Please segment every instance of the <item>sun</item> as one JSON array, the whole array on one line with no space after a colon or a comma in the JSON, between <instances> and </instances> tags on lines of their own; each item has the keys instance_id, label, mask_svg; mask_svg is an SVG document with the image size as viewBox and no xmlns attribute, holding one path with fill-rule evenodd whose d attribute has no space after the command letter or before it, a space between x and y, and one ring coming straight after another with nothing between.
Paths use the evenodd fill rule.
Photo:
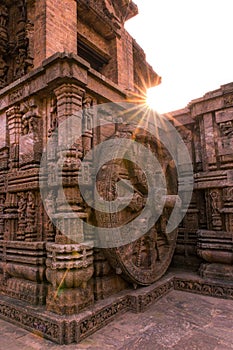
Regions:
<instances>
[{"instance_id":1,"label":"sun","mask_svg":"<svg viewBox=\"0 0 233 350\"><path fill-rule=\"evenodd\" d=\"M155 87L147 89L147 92L146 103L149 108L152 109L161 114L168 112L168 104L167 97L162 86L160 85Z\"/></svg>"},{"instance_id":2,"label":"sun","mask_svg":"<svg viewBox=\"0 0 233 350\"><path fill-rule=\"evenodd\" d=\"M151 88L147 90L147 94L146 103L150 109L158 110L156 109L158 109L158 100L156 92L156 88Z\"/></svg>"}]
</instances>

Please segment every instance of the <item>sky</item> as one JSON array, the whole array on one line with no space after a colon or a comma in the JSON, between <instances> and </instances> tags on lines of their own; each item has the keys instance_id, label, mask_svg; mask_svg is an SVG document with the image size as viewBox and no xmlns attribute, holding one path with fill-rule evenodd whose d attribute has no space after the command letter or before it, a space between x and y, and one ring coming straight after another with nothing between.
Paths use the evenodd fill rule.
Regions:
<instances>
[{"instance_id":1,"label":"sky","mask_svg":"<svg viewBox=\"0 0 233 350\"><path fill-rule=\"evenodd\" d=\"M160 113L170 112L185 107L191 100L201 97L209 91L217 89L222 85L233 82L233 0L132 0L138 5L139 15L127 21L125 26L128 31L145 51L148 60L158 75L162 76L162 84L150 90L148 94L151 105Z\"/></svg>"}]
</instances>

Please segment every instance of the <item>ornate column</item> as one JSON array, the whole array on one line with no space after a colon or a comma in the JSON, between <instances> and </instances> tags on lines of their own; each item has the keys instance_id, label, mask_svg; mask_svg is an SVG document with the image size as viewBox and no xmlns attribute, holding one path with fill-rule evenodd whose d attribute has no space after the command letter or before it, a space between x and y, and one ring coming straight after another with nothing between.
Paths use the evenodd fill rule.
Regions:
<instances>
[{"instance_id":1,"label":"ornate column","mask_svg":"<svg viewBox=\"0 0 233 350\"><path fill-rule=\"evenodd\" d=\"M63 121L64 122L62 130L58 129L58 143L57 164L59 168L58 173L61 178L62 188L58 188L56 203L57 208L55 216L58 227L64 232L62 228L66 228L65 236L58 233L56 237L56 243L60 243L65 244L73 241L77 243L83 242L83 229L80 220L77 220L76 216L77 216L84 220L87 216L84 210L83 203L78 186L78 176L82 155L83 157L82 141L81 137L72 145L66 145L68 139L68 135L72 132L72 122L69 118L76 116L80 120L75 124L80 123L79 130L81 135L82 127L82 113L77 114L82 108L82 99L84 90L72 84L65 84L55 90L55 92L57 99L57 118L59 127ZM63 190L65 195L65 200L63 194ZM76 212L76 215L71 215Z\"/></svg>"},{"instance_id":2,"label":"ornate column","mask_svg":"<svg viewBox=\"0 0 233 350\"><path fill-rule=\"evenodd\" d=\"M17 169L18 169L19 165L19 146L21 131L21 123L22 113L20 110L20 106L16 105L17 106L12 107L6 112L8 125L9 137L9 166L10 170Z\"/></svg>"},{"instance_id":3,"label":"ornate column","mask_svg":"<svg viewBox=\"0 0 233 350\"><path fill-rule=\"evenodd\" d=\"M86 219L87 216L78 185L78 176L80 169L81 160L83 156L83 141L80 136L72 145L67 142L67 136L72 130L73 125L69 118L76 116L77 120L76 126L78 126L77 134L81 135L82 129L83 117L81 111L83 103L84 90L73 84L64 84L57 88L54 92L56 96L56 122L60 128L58 128L57 136L52 131L50 136L53 144L55 136L57 137L57 154L53 154L52 150L47 153L49 167L58 167L57 175L59 179L51 179L52 174L49 170L49 187L48 191L47 204L57 208L51 215L57 226L57 231L55 239L55 243L47 243L47 252L48 258L46 262L47 267L46 274L47 278L50 283L46 303L47 310L60 314L72 314L77 312L94 302L93 284L91 279L94 271L93 262L93 249L91 245L87 246L83 244L84 238L82 219ZM56 203L52 202L56 197ZM61 124L66 126L61 128ZM63 186L58 186L59 182Z\"/></svg>"}]
</instances>

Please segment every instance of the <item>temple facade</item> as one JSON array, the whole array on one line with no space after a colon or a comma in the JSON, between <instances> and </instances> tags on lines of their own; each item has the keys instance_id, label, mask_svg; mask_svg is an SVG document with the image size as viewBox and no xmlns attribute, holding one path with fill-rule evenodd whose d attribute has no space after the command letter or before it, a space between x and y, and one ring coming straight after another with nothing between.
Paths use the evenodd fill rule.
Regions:
<instances>
[{"instance_id":1,"label":"temple facade","mask_svg":"<svg viewBox=\"0 0 233 350\"><path fill-rule=\"evenodd\" d=\"M0 0L0 260L0 316L7 320L60 344L78 342L104 325L118 315L129 310L139 312L173 288L211 295L233 298L232 276L233 188L233 132L233 84L224 85L219 89L191 102L186 109L172 113L168 118L182 136L193 163L194 175L194 190L192 200L186 215L178 228L173 230L169 237L166 233L166 224L176 201L178 180L172 157L161 142L153 135L134 129L128 124L121 122L116 126L112 121L110 111L107 116L110 122L108 127L93 127L98 116L94 114L94 107L110 102L121 103L129 101L138 105L145 100L146 89L161 83L161 79L147 62L144 52L124 28L124 22L137 14L137 6L130 0L17 0ZM110 138L117 139L132 139L143 145L156 155L164 173L167 189L163 212L157 223L144 235L128 245L102 249L90 244L82 244L87 239L94 241L91 233L85 231L80 221L103 227L111 228L126 224L142 211L148 192L145 176L138 166L116 160L100 171L97 183L98 191L107 202L115 199L117 182L121 179L126 189L129 179L133 185L135 192L130 205L118 215L105 216L101 211L94 212L84 200L76 180L81 178L87 196L91 196L92 163L87 161L85 169L80 175L80 164L91 148ZM61 143L62 137L56 129L73 115L80 116L82 135L75 143L64 150ZM40 168L42 154L48 143L52 146L46 155L47 167L41 175ZM189 266L189 275L166 273L171 264L182 272ZM54 170L62 158L65 151L66 157L60 172ZM75 239L64 231L70 232L75 227ZM41 196L41 187L46 194L43 202ZM73 219L72 212L81 220ZM62 182L63 192L57 185ZM69 206L68 211L63 194Z\"/></svg>"}]
</instances>

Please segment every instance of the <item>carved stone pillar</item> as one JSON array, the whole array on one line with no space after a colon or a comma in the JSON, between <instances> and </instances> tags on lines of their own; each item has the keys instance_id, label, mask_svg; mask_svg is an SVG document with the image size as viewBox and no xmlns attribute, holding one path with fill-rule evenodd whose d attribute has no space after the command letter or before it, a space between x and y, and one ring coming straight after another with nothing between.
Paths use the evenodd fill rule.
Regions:
<instances>
[{"instance_id":1,"label":"carved stone pillar","mask_svg":"<svg viewBox=\"0 0 233 350\"><path fill-rule=\"evenodd\" d=\"M76 85L70 84L65 84L55 90L55 92L57 99L57 115L58 125L60 126L62 122L66 123L62 130L58 128L58 160L59 174L62 178L62 188L58 188L57 198L56 200L57 210L55 216L59 230L64 232L65 227L65 236L58 234L56 237L56 242L65 244L72 241L78 242L83 242L83 229L81 220L79 220L72 214L76 213L79 218L84 219L87 217L83 207L83 201L78 186L78 175L81 162L80 161L83 155L82 146L82 141L81 137L72 145L66 145L67 141L66 137L72 130L72 123L69 118L73 116L77 116L77 122L79 125L77 132L82 132L82 114L78 113L82 108L82 99L84 91ZM65 195L65 200L63 194L63 190Z\"/></svg>"},{"instance_id":2,"label":"carved stone pillar","mask_svg":"<svg viewBox=\"0 0 233 350\"><path fill-rule=\"evenodd\" d=\"M87 306L93 304L94 300L93 284L91 279L94 271L93 262L93 248L82 244L84 237L82 220L87 217L78 186L78 177L83 151L82 139L80 136L72 145L67 141L66 137L72 130L72 122L70 118L76 115L77 119L76 127L78 126L77 134L82 134L82 115L81 111L83 104L83 98L84 90L73 84L64 84L55 90L56 100L56 111L52 108L51 122L49 134L51 144L57 141L56 154L52 151L52 147L48 147L49 151L47 157L49 167L48 180L49 187L46 202L47 211L52 217L58 227L55 239L55 243L48 243L47 246L46 276L50 284L46 301L47 310L60 314L72 314L78 312ZM55 129L53 123L59 126L57 133L51 129ZM58 172L52 171L52 167L58 167ZM59 178L52 178L55 172ZM54 120L54 113L57 115Z\"/></svg>"},{"instance_id":3,"label":"carved stone pillar","mask_svg":"<svg viewBox=\"0 0 233 350\"><path fill-rule=\"evenodd\" d=\"M94 301L93 284L91 279L94 271L93 262L93 248L90 246L85 246L80 244L58 245L60 244L47 243L47 258L46 263L47 267L46 274L47 279L50 283L48 294L46 301L46 310L61 314L68 314L68 315L76 313L88 306L92 305Z\"/></svg>"},{"instance_id":4,"label":"carved stone pillar","mask_svg":"<svg viewBox=\"0 0 233 350\"><path fill-rule=\"evenodd\" d=\"M13 241L16 239L17 225L18 219L17 200L17 194L15 193L10 193L8 192L6 196L5 206L4 213L4 219L5 223L4 228L4 240L9 240Z\"/></svg>"},{"instance_id":5,"label":"carved stone pillar","mask_svg":"<svg viewBox=\"0 0 233 350\"><path fill-rule=\"evenodd\" d=\"M7 117L9 136L9 166L11 170L13 169L17 169L19 165L19 146L21 131L21 123L22 113L19 106L15 106L11 108L6 113Z\"/></svg>"}]
</instances>

